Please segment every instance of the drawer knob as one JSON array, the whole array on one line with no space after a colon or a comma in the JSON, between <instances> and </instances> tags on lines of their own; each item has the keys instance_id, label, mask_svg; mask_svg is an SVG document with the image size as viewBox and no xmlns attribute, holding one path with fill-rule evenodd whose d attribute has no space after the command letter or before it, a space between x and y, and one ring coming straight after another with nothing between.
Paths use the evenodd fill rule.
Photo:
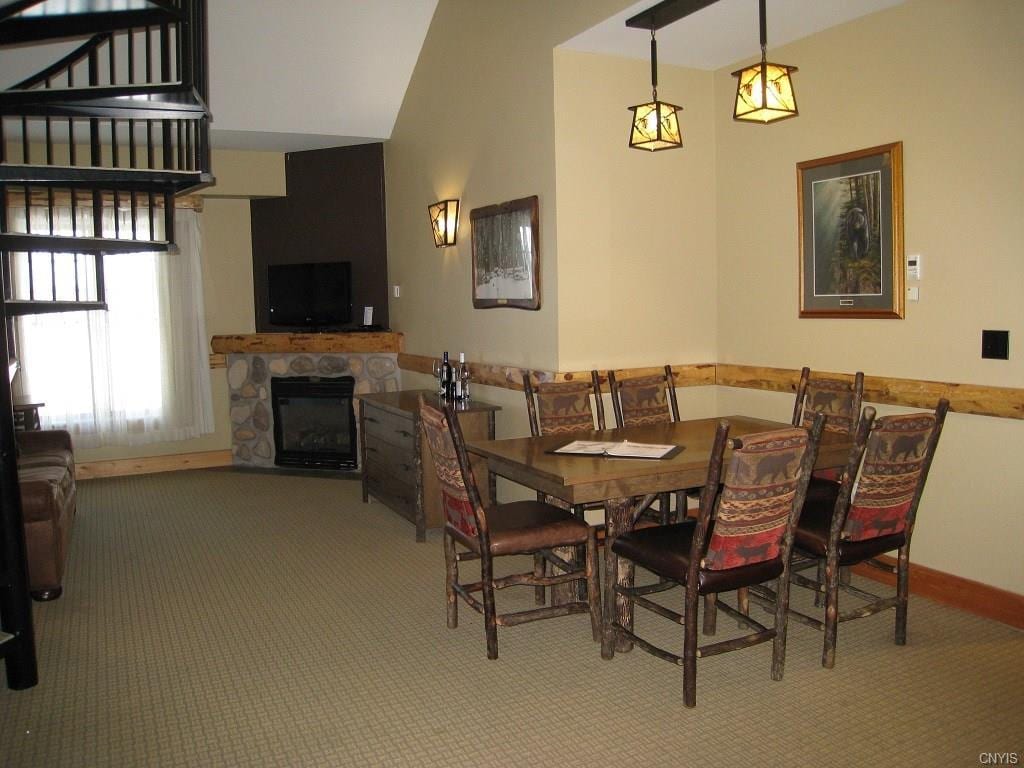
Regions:
<instances>
[{"instance_id":1,"label":"drawer knob","mask_svg":"<svg viewBox=\"0 0 1024 768\"><path fill-rule=\"evenodd\" d=\"M397 433L406 437L411 437L414 435L413 434L405 430L396 430Z\"/></svg>"},{"instance_id":2,"label":"drawer knob","mask_svg":"<svg viewBox=\"0 0 1024 768\"><path fill-rule=\"evenodd\" d=\"M370 416L364 416L364 420L368 422L377 423L379 423L378 419L375 418Z\"/></svg>"}]
</instances>

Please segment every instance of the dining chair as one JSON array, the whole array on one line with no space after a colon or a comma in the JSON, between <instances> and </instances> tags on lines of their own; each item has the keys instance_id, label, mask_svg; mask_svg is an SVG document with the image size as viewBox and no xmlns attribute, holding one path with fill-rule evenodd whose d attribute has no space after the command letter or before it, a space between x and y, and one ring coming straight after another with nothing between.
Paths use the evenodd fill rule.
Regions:
<instances>
[{"instance_id":1,"label":"dining chair","mask_svg":"<svg viewBox=\"0 0 1024 768\"><path fill-rule=\"evenodd\" d=\"M906 644L909 581L909 551L918 508L948 409L948 400L940 399L934 412L913 413L875 418L874 408L866 407L859 423L854 444L840 482L829 492L808 493L796 532L792 568L792 583L825 594L824 620L790 610L793 618L824 632L822 666L834 667L838 624L895 608L895 645ZM896 575L896 594L882 597L840 579L840 568L863 563ZM840 590L860 600L861 604L843 614L838 611ZM799 572L822 562L817 581L806 577ZM897 552L895 565L877 560L882 553Z\"/></svg>"},{"instance_id":2,"label":"dining chair","mask_svg":"<svg viewBox=\"0 0 1024 768\"><path fill-rule=\"evenodd\" d=\"M662 373L622 379L622 372L608 370L608 379L614 414L619 428L664 423L678 422L680 418L673 373L670 365L665 365ZM687 495L696 498L700 489L683 489L676 492L676 514L684 518L687 513ZM666 523L673 519L669 492L658 495L659 522Z\"/></svg>"},{"instance_id":3,"label":"dining chair","mask_svg":"<svg viewBox=\"0 0 1024 768\"><path fill-rule=\"evenodd\" d=\"M457 628L459 598L483 615L488 659L498 658L497 626L512 626L532 621L585 612L589 613L593 639L599 642L602 628L595 531L584 521L574 518L570 511L540 501L528 500L483 506L466 450L456 411L447 402L442 411L426 403L421 394L419 401L422 429L435 466L445 517L443 540L446 568L447 627ZM587 599L520 611L499 613L495 601L495 592L513 586L551 586L573 582L584 579L587 584ZM498 576L494 572L494 560L500 556L539 553L553 568L552 574L529 572ZM553 549L585 545L585 558L581 568L558 556ZM480 560L480 578L466 583L460 579L459 563Z\"/></svg>"},{"instance_id":4,"label":"dining chair","mask_svg":"<svg viewBox=\"0 0 1024 768\"><path fill-rule=\"evenodd\" d=\"M524 371L522 375L523 388L526 398L531 434L535 437L548 434L566 434L605 429L605 415L599 376L597 370L591 370L590 381L572 381L550 382L542 381L540 372Z\"/></svg>"},{"instance_id":5,"label":"dining chair","mask_svg":"<svg viewBox=\"0 0 1024 768\"><path fill-rule=\"evenodd\" d=\"M818 412L826 414L825 431L852 436L856 429L863 399L864 373L857 371L852 382L840 379L833 379L813 376L810 368L805 366L801 369L801 374L797 387L792 420L792 425L809 427Z\"/></svg>"},{"instance_id":6,"label":"dining chair","mask_svg":"<svg viewBox=\"0 0 1024 768\"><path fill-rule=\"evenodd\" d=\"M721 421L716 431L706 483L702 490L697 519L631 531L614 539L612 552L660 576L660 583L629 587L616 584L606 597L605 616L606 645L617 636L632 642L650 654L683 667L683 698L685 707L695 707L697 659L773 640L771 675L774 680L782 679L785 658L790 556L795 525L803 503L826 417L818 416L809 430L795 426L728 440L728 422ZM625 597L629 616L637 606L683 626L683 655L658 647L615 619L615 594ZM766 626L717 599L717 594L775 580L778 599L772 626ZM699 597L705 597L703 633L714 635L717 610L721 609L751 631L746 635L698 646L697 627ZM682 614L646 596L682 585L684 593ZM733 448L723 479L722 475L725 447Z\"/></svg>"},{"instance_id":7,"label":"dining chair","mask_svg":"<svg viewBox=\"0 0 1024 768\"><path fill-rule=\"evenodd\" d=\"M605 414L599 376L597 370L590 370L590 381L570 381L552 382L544 381L541 373L536 371L522 371L522 383L526 399L531 435L535 437L556 434L567 435L605 429ZM568 509L579 519L585 519L585 510L590 509L603 509L603 503L572 505L538 491L537 499ZM536 588L535 602L539 605L545 604L545 590L542 586ZM600 544L604 532L603 521L594 528ZM576 562L580 562L584 553L577 547ZM579 585L581 598L585 597L585 587L582 581ZM538 560L537 567L544 568L542 560Z\"/></svg>"}]
</instances>

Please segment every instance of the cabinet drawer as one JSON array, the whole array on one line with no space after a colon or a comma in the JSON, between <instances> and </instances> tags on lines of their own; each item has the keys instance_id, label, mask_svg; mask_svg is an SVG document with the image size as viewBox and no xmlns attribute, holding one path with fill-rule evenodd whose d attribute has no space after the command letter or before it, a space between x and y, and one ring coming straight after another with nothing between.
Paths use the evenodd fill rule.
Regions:
<instances>
[{"instance_id":1,"label":"cabinet drawer","mask_svg":"<svg viewBox=\"0 0 1024 768\"><path fill-rule=\"evenodd\" d=\"M412 450L414 436L414 423L411 415L404 417L375 408L366 408L365 404L363 418L367 439L374 437L393 445L407 447Z\"/></svg>"},{"instance_id":2,"label":"cabinet drawer","mask_svg":"<svg viewBox=\"0 0 1024 768\"><path fill-rule=\"evenodd\" d=\"M416 491L412 476L403 476L397 475L388 467L378 463L372 459L368 459L364 466L367 490L369 494L375 497L392 509L408 519L415 521Z\"/></svg>"},{"instance_id":3,"label":"cabinet drawer","mask_svg":"<svg viewBox=\"0 0 1024 768\"><path fill-rule=\"evenodd\" d=\"M368 463L372 463L388 469L393 475L401 477L406 482L414 485L415 469L414 457L411 446L398 446L384 441L376 437L368 435L365 444L365 459Z\"/></svg>"}]
</instances>

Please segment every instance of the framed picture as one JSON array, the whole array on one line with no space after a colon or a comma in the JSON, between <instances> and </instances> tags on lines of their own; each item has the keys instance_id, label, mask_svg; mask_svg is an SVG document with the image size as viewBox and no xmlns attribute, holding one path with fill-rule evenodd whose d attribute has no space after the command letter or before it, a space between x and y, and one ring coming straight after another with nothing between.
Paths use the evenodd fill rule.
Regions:
<instances>
[{"instance_id":1,"label":"framed picture","mask_svg":"<svg viewBox=\"0 0 1024 768\"><path fill-rule=\"evenodd\" d=\"M471 210L472 249L473 304L474 308L511 307L532 310L540 309L538 202L538 196L529 197Z\"/></svg>"},{"instance_id":2,"label":"framed picture","mask_svg":"<svg viewBox=\"0 0 1024 768\"><path fill-rule=\"evenodd\" d=\"M902 142L890 144L804 162L797 164L800 261L800 317L902 318L904 314L904 278Z\"/></svg>"}]
</instances>

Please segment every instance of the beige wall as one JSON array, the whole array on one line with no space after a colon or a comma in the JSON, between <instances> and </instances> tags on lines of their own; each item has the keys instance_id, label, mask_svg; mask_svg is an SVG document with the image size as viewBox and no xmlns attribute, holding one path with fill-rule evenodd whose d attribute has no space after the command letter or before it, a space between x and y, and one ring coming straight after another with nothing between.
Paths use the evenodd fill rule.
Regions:
<instances>
[{"instance_id":1,"label":"beige wall","mask_svg":"<svg viewBox=\"0 0 1024 768\"><path fill-rule=\"evenodd\" d=\"M558 366L560 370L641 366L673 361L701 362L714 360L716 343L715 184L715 144L711 73L663 66L659 67L659 97L684 106L684 149L654 153L628 149L629 107L650 98L649 63L557 49L555 57L555 116L558 236ZM643 52L646 41L640 33L636 45Z\"/></svg>"},{"instance_id":2,"label":"beige wall","mask_svg":"<svg viewBox=\"0 0 1024 768\"><path fill-rule=\"evenodd\" d=\"M629 4L624 0L604 0L585 3L551 3L544 0L440 0L390 140L385 146L390 282L402 286L402 298L390 300L391 327L405 333L407 350L422 354L465 351L469 359L545 368L557 368L559 280L556 221L553 53L554 46ZM541 309L537 312L505 308L473 311L471 297L470 209L536 194L540 204ZM427 205L449 196L462 199L457 246L442 250L434 249L427 217Z\"/></svg>"},{"instance_id":3,"label":"beige wall","mask_svg":"<svg viewBox=\"0 0 1024 768\"><path fill-rule=\"evenodd\" d=\"M246 198L285 194L283 154L264 152L213 151L213 168L218 184L203 192L205 199L200 221L202 236L202 268L207 329L208 335L253 332L254 328L253 288L249 204ZM131 458L230 449L229 404L225 369L210 370L215 420L215 433L191 440L157 443L134 448L121 446L76 450L76 458L80 462Z\"/></svg>"},{"instance_id":4,"label":"beige wall","mask_svg":"<svg viewBox=\"0 0 1024 768\"><path fill-rule=\"evenodd\" d=\"M767 127L734 123L730 118L734 81L727 67L715 73L717 161L718 360L726 362L839 371L864 370L866 374L1019 387L1024 386L1024 357L1013 343L1009 362L980 359L981 329L1009 329L1013 340L1024 332L1024 306L1018 297L1024 280L1018 229L1024 190L1024 159L1015 148L1024 113L1010 74L1024 66L1019 30L1024 29L1024 4L1007 0L916 0L769 52L771 59L800 67L795 79L801 114L798 118ZM797 162L895 141L904 142L905 252L924 255L919 303L907 303L905 320L798 319L796 167ZM1024 594L1023 517L1024 477L1017 468L1024 453L1024 422L954 414L949 418L923 504L913 552L914 562ZM719 396L723 411L753 411L779 418L789 413L790 397L725 389Z\"/></svg>"}]
</instances>

